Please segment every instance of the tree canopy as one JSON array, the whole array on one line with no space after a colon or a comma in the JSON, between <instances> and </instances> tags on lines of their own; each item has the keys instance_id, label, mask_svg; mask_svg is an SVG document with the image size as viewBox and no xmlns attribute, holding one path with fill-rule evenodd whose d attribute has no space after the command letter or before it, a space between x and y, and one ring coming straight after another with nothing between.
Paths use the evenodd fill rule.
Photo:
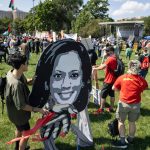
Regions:
<instances>
[{"instance_id":1,"label":"tree canopy","mask_svg":"<svg viewBox=\"0 0 150 150\"><path fill-rule=\"evenodd\" d=\"M26 19L27 24L27 28L29 28L33 30L36 26L36 29L41 30L50 31L48 30L53 30L58 31L61 29L65 29L70 30L71 28L71 23L74 18L75 20L76 15L78 12L80 7L82 6L83 2L82 0L56 0L54 1L46 0L42 3L41 1L37 6L32 9Z\"/></svg>"},{"instance_id":2,"label":"tree canopy","mask_svg":"<svg viewBox=\"0 0 150 150\"><path fill-rule=\"evenodd\" d=\"M108 14L107 13L109 9L108 8L109 5L108 0L91 0L89 1L88 1L85 7L85 10L86 8L88 12L89 11L92 15L92 17L93 15L95 19L104 19L108 17Z\"/></svg>"},{"instance_id":3,"label":"tree canopy","mask_svg":"<svg viewBox=\"0 0 150 150\"><path fill-rule=\"evenodd\" d=\"M3 32L8 31L8 27L9 25L12 21L12 19L6 18L2 18L4 19L0 19L0 34L5 33Z\"/></svg>"},{"instance_id":4,"label":"tree canopy","mask_svg":"<svg viewBox=\"0 0 150 150\"><path fill-rule=\"evenodd\" d=\"M150 16L146 17L144 19L144 35L150 35Z\"/></svg>"},{"instance_id":5,"label":"tree canopy","mask_svg":"<svg viewBox=\"0 0 150 150\"><path fill-rule=\"evenodd\" d=\"M99 22L102 22L106 20L110 20L107 13L109 4L108 1L109 0L89 0L86 5L84 5L82 9L74 22L73 21L72 27L72 31L75 32L76 32L83 36L89 36L87 35L97 36L95 37L102 35L103 30L101 30L100 31Z\"/></svg>"}]
</instances>

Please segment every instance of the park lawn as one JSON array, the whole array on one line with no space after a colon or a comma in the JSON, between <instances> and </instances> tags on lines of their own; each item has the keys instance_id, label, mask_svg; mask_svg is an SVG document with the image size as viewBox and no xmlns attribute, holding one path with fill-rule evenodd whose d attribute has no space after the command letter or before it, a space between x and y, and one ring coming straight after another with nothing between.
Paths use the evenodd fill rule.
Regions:
<instances>
[{"instance_id":1,"label":"park lawn","mask_svg":"<svg viewBox=\"0 0 150 150\"><path fill-rule=\"evenodd\" d=\"M108 134L107 129L107 124L115 117L115 113L107 113L107 112L98 116L93 115L93 113L97 108L98 107L93 104L91 97L91 101L89 104L88 109L91 122L92 134L93 134L94 142L94 147L88 150L101 150L103 146L105 150L111 150L116 149L111 147L111 143L112 139L110 135ZM150 122L149 124L150 116L150 91L148 88L142 95L141 116L137 123L137 130L136 134L135 143L134 145L128 147L129 150L150 150ZM15 128L13 124L9 121L7 117L6 106L5 107L3 116L0 112L0 150L13 150L14 144L12 145L7 145L6 142L14 138L14 132ZM70 132L65 138L59 137L56 141L57 147L61 150L76 150L76 136ZM25 74L27 78L31 78L34 74L39 57L39 55L33 54L32 53L28 72L26 73ZM43 144L40 142L34 142L30 140L29 143L31 147L31 150L43 150ZM0 64L0 76L1 74L2 73L6 73L11 67L6 64L4 62ZM40 118L40 114L36 113L32 113L32 119L30 120L31 126L32 127L37 119ZM101 87L104 76L104 72L103 71L99 71L98 76L99 84ZM121 51L121 56L123 59L127 69L127 66L128 60L126 60L124 55L124 51ZM118 95L118 93L116 93L116 98L115 107L117 107ZM150 72L147 76L146 80L150 83ZM100 64L101 60L100 58L97 62L97 64ZM133 60L135 57L133 53L132 58ZM107 101L109 105L109 98L107 98ZM76 119L71 122L76 123ZM0 104L0 110L2 109ZM30 89L32 88L31 86Z\"/></svg>"}]
</instances>

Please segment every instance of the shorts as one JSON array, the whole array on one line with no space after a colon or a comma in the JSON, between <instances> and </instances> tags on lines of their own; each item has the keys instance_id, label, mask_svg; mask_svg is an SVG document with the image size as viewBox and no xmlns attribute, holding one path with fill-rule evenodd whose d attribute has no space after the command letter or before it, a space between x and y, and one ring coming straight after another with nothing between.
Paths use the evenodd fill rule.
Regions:
<instances>
[{"instance_id":1,"label":"shorts","mask_svg":"<svg viewBox=\"0 0 150 150\"><path fill-rule=\"evenodd\" d=\"M128 121L133 122L137 121L140 115L140 107L141 103L133 104L127 104L123 102L119 101L118 104L118 106L116 112L116 119L117 117L119 121L123 122L125 121L127 116L128 116Z\"/></svg>"},{"instance_id":2,"label":"shorts","mask_svg":"<svg viewBox=\"0 0 150 150\"><path fill-rule=\"evenodd\" d=\"M113 84L109 84L104 82L103 85L102 89L101 90L101 98L105 98L104 99L109 95L110 97L114 97L114 90L112 90L112 88Z\"/></svg>"},{"instance_id":3,"label":"shorts","mask_svg":"<svg viewBox=\"0 0 150 150\"><path fill-rule=\"evenodd\" d=\"M16 125L15 125L18 131L23 132L21 131L26 131L30 129L30 125L28 121L27 123L23 125L18 125L20 126Z\"/></svg>"}]
</instances>

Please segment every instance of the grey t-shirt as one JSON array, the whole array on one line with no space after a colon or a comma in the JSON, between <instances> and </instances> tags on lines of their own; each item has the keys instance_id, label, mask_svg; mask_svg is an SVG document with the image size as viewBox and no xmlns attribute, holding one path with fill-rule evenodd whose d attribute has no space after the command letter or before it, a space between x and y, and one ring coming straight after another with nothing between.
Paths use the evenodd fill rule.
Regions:
<instances>
[{"instance_id":1,"label":"grey t-shirt","mask_svg":"<svg viewBox=\"0 0 150 150\"><path fill-rule=\"evenodd\" d=\"M22 75L20 79L17 79L13 76L12 71L9 71L7 74L7 80L6 87L5 91L6 103L7 108L8 116L11 122L12 122L16 125L22 125L26 124L29 120L31 116L31 112L25 111L22 109L27 103L28 105L28 97L30 92L28 88L26 79L24 75Z\"/></svg>"}]
</instances>

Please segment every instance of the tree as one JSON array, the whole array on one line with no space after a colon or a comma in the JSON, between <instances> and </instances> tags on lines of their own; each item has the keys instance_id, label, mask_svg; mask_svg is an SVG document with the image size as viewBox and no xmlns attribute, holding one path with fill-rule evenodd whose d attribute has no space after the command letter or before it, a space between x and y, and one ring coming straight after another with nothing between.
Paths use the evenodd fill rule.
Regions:
<instances>
[{"instance_id":1,"label":"tree","mask_svg":"<svg viewBox=\"0 0 150 150\"><path fill-rule=\"evenodd\" d=\"M13 25L13 30L15 35L18 35L22 34L26 31L24 25L24 21L18 18L14 20Z\"/></svg>"},{"instance_id":2,"label":"tree","mask_svg":"<svg viewBox=\"0 0 150 150\"><path fill-rule=\"evenodd\" d=\"M93 19L94 19L94 18L90 12L84 9L82 10L81 11L77 18L76 17L76 21L72 22L72 31L75 32L79 32L80 29L84 27Z\"/></svg>"},{"instance_id":3,"label":"tree","mask_svg":"<svg viewBox=\"0 0 150 150\"><path fill-rule=\"evenodd\" d=\"M50 30L60 31L61 29L65 29L69 31L71 28L71 23L74 18L75 18L76 14L79 10L79 9L83 2L82 0L56 0L52 1L48 0L45 0L42 4L42 2L31 10L29 14L26 19L27 24L27 28L31 27L33 31L33 26L36 26L36 29L41 30L49 31ZM32 20L32 25L30 22L29 24L29 20L31 22ZM32 13L33 12L35 13Z\"/></svg>"},{"instance_id":4,"label":"tree","mask_svg":"<svg viewBox=\"0 0 150 150\"><path fill-rule=\"evenodd\" d=\"M90 35L93 37L99 37L100 29L99 24L100 20L98 19L93 19L92 21L87 24L83 27L80 28L79 33L82 37L88 37Z\"/></svg>"},{"instance_id":5,"label":"tree","mask_svg":"<svg viewBox=\"0 0 150 150\"><path fill-rule=\"evenodd\" d=\"M33 15L31 11L30 11L23 21L25 30L30 32L34 31L35 28L34 27L35 25L33 21Z\"/></svg>"},{"instance_id":6,"label":"tree","mask_svg":"<svg viewBox=\"0 0 150 150\"><path fill-rule=\"evenodd\" d=\"M150 35L150 16L146 17L144 19L144 35L147 36L145 35Z\"/></svg>"},{"instance_id":7,"label":"tree","mask_svg":"<svg viewBox=\"0 0 150 150\"><path fill-rule=\"evenodd\" d=\"M110 34L110 29L105 27L106 26L100 26L99 23L102 22L108 21L112 21L112 19L110 18L106 19L102 19L104 20L100 19L94 19L85 25L84 27L80 28L79 32L78 32L80 36L84 37L88 37L90 34L92 38L93 37L98 38L103 36L107 34Z\"/></svg>"},{"instance_id":8,"label":"tree","mask_svg":"<svg viewBox=\"0 0 150 150\"><path fill-rule=\"evenodd\" d=\"M108 0L90 0L90 2L89 0L85 6L84 4L84 6L80 12L76 19L77 20L73 22L72 27L72 31L83 34L82 30L84 29L84 30L88 28L90 28L87 26L92 26L89 24L95 24L96 20L94 19L107 19L108 17L107 13L109 4L108 5ZM91 27L92 31L94 30ZM84 32L88 32L87 30ZM84 34L85 36L87 33ZM96 28L97 30L97 27Z\"/></svg>"},{"instance_id":9,"label":"tree","mask_svg":"<svg viewBox=\"0 0 150 150\"><path fill-rule=\"evenodd\" d=\"M108 5L108 0L91 0L87 2L86 9L93 15L95 19L103 19L108 17L108 14L107 13L109 9L108 10L109 3Z\"/></svg>"},{"instance_id":10,"label":"tree","mask_svg":"<svg viewBox=\"0 0 150 150\"><path fill-rule=\"evenodd\" d=\"M12 21L12 19L6 18L2 18L4 19L0 19L0 34L5 33L3 32L8 31L8 27L9 25Z\"/></svg>"}]
</instances>

